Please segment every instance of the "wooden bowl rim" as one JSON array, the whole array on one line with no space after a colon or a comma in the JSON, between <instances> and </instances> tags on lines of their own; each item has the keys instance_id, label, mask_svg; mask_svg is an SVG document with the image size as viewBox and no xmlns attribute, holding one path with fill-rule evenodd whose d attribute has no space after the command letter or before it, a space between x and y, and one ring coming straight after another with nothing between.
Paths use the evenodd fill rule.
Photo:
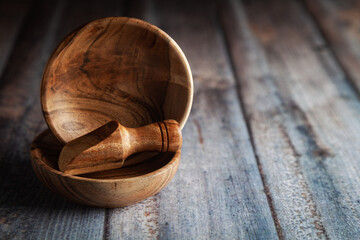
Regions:
<instances>
[{"instance_id":1,"label":"wooden bowl rim","mask_svg":"<svg viewBox=\"0 0 360 240\"><path fill-rule=\"evenodd\" d=\"M46 85L45 74L50 70L49 66L56 58L54 53L60 53L64 48L60 50L62 43L72 34L76 34L72 37L75 37L80 32L84 31L85 27L89 26L97 22L111 20L111 21L126 22L126 24L135 24L152 32L153 32L168 41L170 45L172 45L185 65L187 74L189 78L187 80L189 84L189 95L187 101L188 103L184 112L184 117L182 122L179 123L182 130L189 116L192 107L193 101L194 88L193 83L193 78L190 66L186 57L179 45L165 32L156 26L149 23L143 20L135 18L127 17L106 17L93 20L75 29L66 35L59 43L50 56L45 66L42 76L41 86L40 90L41 106L42 112L48 127L59 141L62 143L66 143L66 142L56 129L51 119L50 114L45 114L44 106L46 106L46 98L45 94Z\"/></svg>"},{"instance_id":2,"label":"wooden bowl rim","mask_svg":"<svg viewBox=\"0 0 360 240\"><path fill-rule=\"evenodd\" d=\"M167 171L176 166L176 162L180 161L181 154L181 150L178 150L167 164L156 170L143 175L124 178L114 179L99 179L83 177L79 176L75 176L68 174L66 174L51 167L39 157L35 156L35 152L37 152L39 148L35 144L36 141L45 135L46 135L48 130L45 130L36 137L33 141L31 145L31 158L33 163L40 167L45 169L47 171L65 178L68 178L81 181L95 182L104 183L109 183L127 181L131 181L153 177L163 172Z\"/></svg>"}]
</instances>

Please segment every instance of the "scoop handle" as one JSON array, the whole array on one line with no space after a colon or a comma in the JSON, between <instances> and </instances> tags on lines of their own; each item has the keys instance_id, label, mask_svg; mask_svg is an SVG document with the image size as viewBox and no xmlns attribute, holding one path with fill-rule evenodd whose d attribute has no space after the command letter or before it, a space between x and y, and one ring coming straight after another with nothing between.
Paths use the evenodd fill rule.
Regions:
<instances>
[{"instance_id":1,"label":"scoop handle","mask_svg":"<svg viewBox=\"0 0 360 240\"><path fill-rule=\"evenodd\" d=\"M164 120L166 121L156 122L142 127L136 128L126 128L123 130L127 131L128 141L123 137L122 143L124 150L128 151L125 157L127 157L135 153L147 151L164 152L175 152L181 148L182 143L182 139L180 127L178 123L174 120ZM125 141L129 142L125 146ZM124 136L124 134L121 135Z\"/></svg>"}]
</instances>

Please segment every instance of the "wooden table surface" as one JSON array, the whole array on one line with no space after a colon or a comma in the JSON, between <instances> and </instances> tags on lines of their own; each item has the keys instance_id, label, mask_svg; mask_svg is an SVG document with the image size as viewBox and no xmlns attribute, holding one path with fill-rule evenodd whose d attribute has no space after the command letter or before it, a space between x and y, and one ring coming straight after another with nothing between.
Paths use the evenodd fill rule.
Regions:
<instances>
[{"instance_id":1,"label":"wooden table surface","mask_svg":"<svg viewBox=\"0 0 360 240\"><path fill-rule=\"evenodd\" d=\"M0 2L0 230L0 239L268 239L360 239L360 1L341 0L247 1L119 1L115 0L97 1L29 1L14 0ZM39 87L44 66L53 49L68 32L91 20L107 16L130 16L143 19L160 27L176 40L188 58L194 77L194 100L191 113L183 132L184 142L179 170L171 183L158 194L138 204L123 208L113 209L90 208L71 203L52 193L38 181L30 165L29 146L34 137L46 128L40 106Z\"/></svg>"}]
</instances>

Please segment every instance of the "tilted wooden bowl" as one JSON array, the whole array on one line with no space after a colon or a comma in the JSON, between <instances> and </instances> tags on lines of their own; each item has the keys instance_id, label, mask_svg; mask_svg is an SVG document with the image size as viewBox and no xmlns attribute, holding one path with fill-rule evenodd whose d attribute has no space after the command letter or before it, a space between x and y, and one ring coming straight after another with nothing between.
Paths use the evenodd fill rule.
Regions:
<instances>
[{"instance_id":1,"label":"tilted wooden bowl","mask_svg":"<svg viewBox=\"0 0 360 240\"><path fill-rule=\"evenodd\" d=\"M156 154L143 153L130 157L120 169L80 176L71 176L58 171L57 161L62 145L95 129L112 120L116 120L126 127L139 127L150 123L167 119L175 119L183 127L188 117L192 103L193 93L193 85L190 67L183 53L177 44L165 32L150 24L136 19L120 17L112 17L93 21L69 34L54 51L45 68L41 88L41 103L45 119L51 131L41 134L33 143L31 151L33 167L38 177L52 190L71 200L88 205L103 207L116 207L128 205L142 200L158 192L170 182L177 170L181 152Z\"/></svg>"},{"instance_id":2,"label":"tilted wooden bowl","mask_svg":"<svg viewBox=\"0 0 360 240\"><path fill-rule=\"evenodd\" d=\"M123 167L119 169L90 174L79 176L74 176L65 174L58 170L57 160L61 150L62 145L48 129L38 136L34 141L31 147L32 165L37 176L45 185L53 191L72 201L87 205L99 207L119 207L133 204L153 195L160 191L169 183L176 173L180 159L180 151L173 153L161 153L151 159L135 165Z\"/></svg>"},{"instance_id":3,"label":"tilted wooden bowl","mask_svg":"<svg viewBox=\"0 0 360 240\"><path fill-rule=\"evenodd\" d=\"M177 120L182 128L187 120L191 108L193 93L193 87L191 71L185 56L177 44L165 32L150 24L137 19L121 17L112 17L92 21L81 28L70 33L60 44L50 58L44 71L41 89L41 101L44 115L50 129L61 142L66 143L95 129L112 120L116 120L125 127L139 127L150 123L167 119Z\"/></svg>"}]
</instances>

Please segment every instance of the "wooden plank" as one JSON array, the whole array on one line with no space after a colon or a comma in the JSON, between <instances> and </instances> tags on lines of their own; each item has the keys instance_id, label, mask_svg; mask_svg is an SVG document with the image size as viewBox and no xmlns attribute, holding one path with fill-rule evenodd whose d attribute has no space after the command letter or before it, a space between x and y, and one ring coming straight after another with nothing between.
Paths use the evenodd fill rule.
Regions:
<instances>
[{"instance_id":1,"label":"wooden plank","mask_svg":"<svg viewBox=\"0 0 360 240\"><path fill-rule=\"evenodd\" d=\"M182 157L179 169L173 181L163 190L158 194L138 204L121 209L114 209L109 211L107 236L112 239L157 239L278 239L274 225L245 125L238 100L234 80L225 51L220 32L217 28L217 22L211 16L213 9L206 6L204 2L185 1L171 2L164 1L151 3L145 12L132 12L129 5L129 12L136 17L144 17L167 32L179 43L189 60L193 71L195 88L194 103L190 117L183 131L183 140Z\"/></svg>"},{"instance_id":2,"label":"wooden plank","mask_svg":"<svg viewBox=\"0 0 360 240\"><path fill-rule=\"evenodd\" d=\"M15 0L13 1L1 1L0 4L0 64L0 76L1 76L4 68L12 49L13 49L15 40L18 34L22 24L24 18L27 13L30 6L31 1L19 0Z\"/></svg>"},{"instance_id":3,"label":"wooden plank","mask_svg":"<svg viewBox=\"0 0 360 240\"><path fill-rule=\"evenodd\" d=\"M360 73L359 69L360 61L360 39L359 34L360 12L360 1L346 0L336 0L326 1L322 0L318 1L313 1L305 0L306 5L317 24L320 28L325 38L332 48L339 61L347 74L348 79L356 88L360 97Z\"/></svg>"},{"instance_id":4,"label":"wooden plank","mask_svg":"<svg viewBox=\"0 0 360 240\"><path fill-rule=\"evenodd\" d=\"M118 4L111 1L99 2L93 1L79 2L70 2L67 6L64 1L38 1L33 7L29 15L25 20L25 24L17 39L16 46L5 69L0 88L0 132L1 136L0 161L0 221L0 239L19 238L36 239L40 238L49 239L98 239L103 237L105 209L93 209L73 204L53 194L37 180L30 166L29 153L30 144L34 137L46 127L41 111L39 97L39 90L42 73L45 63L58 42L71 30L93 19L117 14L120 12Z\"/></svg>"},{"instance_id":5,"label":"wooden plank","mask_svg":"<svg viewBox=\"0 0 360 240\"><path fill-rule=\"evenodd\" d=\"M266 185L266 189L276 215L277 228L281 238L292 239L324 239L328 238L339 239L357 239L360 235L360 213L359 156L360 137L357 133L360 129L360 105L356 94L346 81L343 73L326 47L319 48L324 42L302 6L296 1L263 1L247 2L243 5L235 1L231 1L221 10L221 18L226 34L228 47L236 74L240 93L258 160L260 170Z\"/></svg>"}]
</instances>

